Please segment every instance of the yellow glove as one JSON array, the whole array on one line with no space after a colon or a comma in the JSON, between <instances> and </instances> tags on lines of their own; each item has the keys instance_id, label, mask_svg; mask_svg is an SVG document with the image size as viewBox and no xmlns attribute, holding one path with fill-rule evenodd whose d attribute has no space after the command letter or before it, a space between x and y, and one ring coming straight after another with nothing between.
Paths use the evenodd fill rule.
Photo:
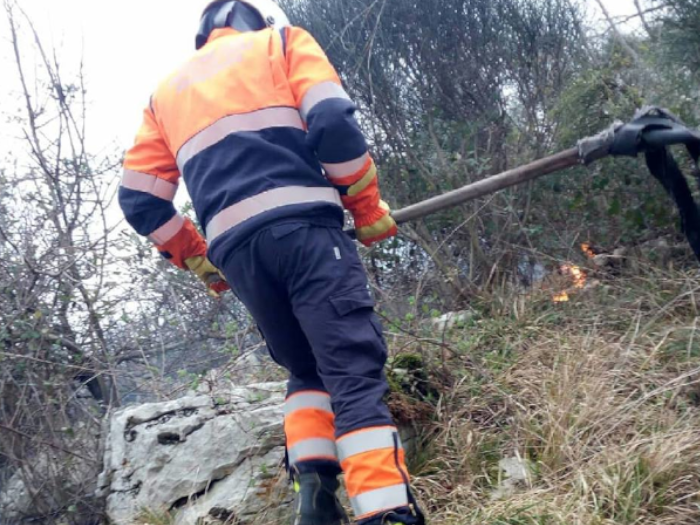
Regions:
<instances>
[{"instance_id":1,"label":"yellow glove","mask_svg":"<svg viewBox=\"0 0 700 525\"><path fill-rule=\"evenodd\" d=\"M378 207L371 213L355 217L356 237L364 245L369 246L374 243L393 236L397 235L398 231L396 223L390 214L391 210L387 203L380 200Z\"/></svg>"},{"instance_id":2,"label":"yellow glove","mask_svg":"<svg viewBox=\"0 0 700 525\"><path fill-rule=\"evenodd\" d=\"M221 292L231 289L230 288L223 275L205 256L196 256L184 260L187 266L207 287L209 295L213 297L218 298Z\"/></svg>"}]
</instances>

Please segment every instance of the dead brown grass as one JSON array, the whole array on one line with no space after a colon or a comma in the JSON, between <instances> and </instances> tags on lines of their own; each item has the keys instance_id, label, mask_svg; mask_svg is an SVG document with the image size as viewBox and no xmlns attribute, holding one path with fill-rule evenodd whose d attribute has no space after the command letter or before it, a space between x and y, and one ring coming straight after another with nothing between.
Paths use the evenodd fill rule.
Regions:
<instances>
[{"instance_id":1,"label":"dead brown grass","mask_svg":"<svg viewBox=\"0 0 700 525\"><path fill-rule=\"evenodd\" d=\"M575 296L570 304L553 306L548 295L489 298L488 312L472 324L448 334L456 355L463 355L478 366L460 366L459 356L451 359L455 383L443 393L437 407L436 422L426 432L426 446L415 462L416 482L434 525L573 525L700 524L700 335L697 330L700 281L695 273L646 270L641 274L617 276L595 289ZM531 466L529 480L497 499L493 494L504 479L497 462L507 457L520 457Z\"/></svg>"}]
</instances>

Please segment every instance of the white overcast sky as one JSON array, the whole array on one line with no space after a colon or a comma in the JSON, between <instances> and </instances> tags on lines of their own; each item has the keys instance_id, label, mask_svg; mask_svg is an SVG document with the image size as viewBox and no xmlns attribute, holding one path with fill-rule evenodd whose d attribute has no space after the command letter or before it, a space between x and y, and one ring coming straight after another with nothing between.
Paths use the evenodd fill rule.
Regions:
<instances>
[{"instance_id":1,"label":"white overcast sky","mask_svg":"<svg viewBox=\"0 0 700 525\"><path fill-rule=\"evenodd\" d=\"M77 65L83 55L90 105L88 116L92 150L115 146L123 150L131 144L141 117L141 111L159 80L182 62L191 53L199 15L206 0L20 0L20 4L30 15L46 41L56 47L66 68ZM4 113L17 104L18 94L6 19L1 11L0 29L0 111ZM634 0L603 0L613 17L634 13ZM6 150L13 130L4 122L0 127L0 137ZM588 0L591 6L590 21L593 25L600 17L593 0ZM30 64L34 57L28 56L24 59Z\"/></svg>"}]
</instances>

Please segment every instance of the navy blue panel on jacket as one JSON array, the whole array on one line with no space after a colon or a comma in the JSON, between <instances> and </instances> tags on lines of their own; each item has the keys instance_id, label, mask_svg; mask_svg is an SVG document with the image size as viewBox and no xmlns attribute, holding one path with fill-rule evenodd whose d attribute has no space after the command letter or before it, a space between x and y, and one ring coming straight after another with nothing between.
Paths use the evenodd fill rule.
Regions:
<instances>
[{"instance_id":1,"label":"navy blue panel on jacket","mask_svg":"<svg viewBox=\"0 0 700 525\"><path fill-rule=\"evenodd\" d=\"M358 158L367 152L367 145L362 132L354 116L357 107L349 100L338 98L331 98L318 103L310 112L307 119L308 129L307 143L312 150L316 151L320 161L326 163L342 163Z\"/></svg>"},{"instance_id":2,"label":"navy blue panel on jacket","mask_svg":"<svg viewBox=\"0 0 700 525\"><path fill-rule=\"evenodd\" d=\"M123 186L119 188L118 200L127 221L141 236L148 236L169 221L177 213L172 202L161 199L150 194L125 188Z\"/></svg>"},{"instance_id":3,"label":"navy blue panel on jacket","mask_svg":"<svg viewBox=\"0 0 700 525\"><path fill-rule=\"evenodd\" d=\"M211 218L228 206L271 189L289 186L332 187L323 175L318 162L304 144L305 135L303 131L290 128L271 128L256 132L234 133L190 159L184 167L184 180L201 224L207 225Z\"/></svg>"},{"instance_id":4,"label":"navy blue panel on jacket","mask_svg":"<svg viewBox=\"0 0 700 525\"><path fill-rule=\"evenodd\" d=\"M218 213L232 205L270 190L292 186L333 188L332 184L323 175L318 161L305 144L306 132L294 128L276 127L256 132L241 132L232 134L193 157L185 164L183 176L200 223L206 226ZM307 217L311 222L336 226L343 223L344 217L341 207L324 202L284 206L255 216L215 239L209 246L209 256L214 264L220 265L218 252L226 253L241 243L264 224L290 217Z\"/></svg>"}]
</instances>

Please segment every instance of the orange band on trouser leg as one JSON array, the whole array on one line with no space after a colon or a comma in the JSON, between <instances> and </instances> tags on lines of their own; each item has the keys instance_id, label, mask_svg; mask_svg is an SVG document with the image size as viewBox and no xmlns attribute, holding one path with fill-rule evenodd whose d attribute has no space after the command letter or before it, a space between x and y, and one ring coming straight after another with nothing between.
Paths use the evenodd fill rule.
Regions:
<instances>
[{"instance_id":1,"label":"orange band on trouser leg","mask_svg":"<svg viewBox=\"0 0 700 525\"><path fill-rule=\"evenodd\" d=\"M409 480L408 472L405 463L405 456L395 426L367 428L347 434L337 440L338 452L345 478L346 487L356 518L360 520L388 511L409 505L407 484Z\"/></svg>"},{"instance_id":2,"label":"orange band on trouser leg","mask_svg":"<svg viewBox=\"0 0 700 525\"><path fill-rule=\"evenodd\" d=\"M330 401L330 397L327 393L319 391L302 391L288 397L285 403L285 419L284 424L289 462L292 466L301 462L315 460L323 460L338 461L334 436L335 432L334 417Z\"/></svg>"}]
</instances>

